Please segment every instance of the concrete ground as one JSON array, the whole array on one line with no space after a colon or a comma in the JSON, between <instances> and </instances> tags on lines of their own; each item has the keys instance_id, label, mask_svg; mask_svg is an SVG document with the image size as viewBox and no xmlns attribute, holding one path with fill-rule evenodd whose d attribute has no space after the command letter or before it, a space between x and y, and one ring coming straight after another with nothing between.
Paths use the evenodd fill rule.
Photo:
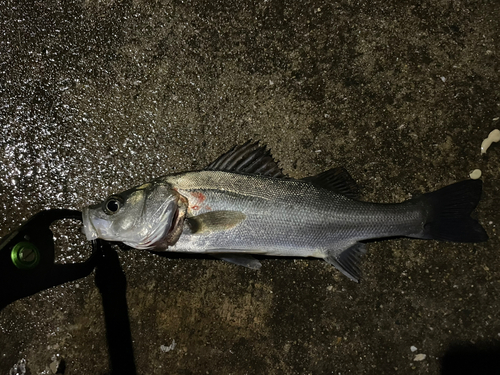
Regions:
<instances>
[{"instance_id":1,"label":"concrete ground","mask_svg":"<svg viewBox=\"0 0 500 375\"><path fill-rule=\"evenodd\" d=\"M342 164L362 187L363 200L394 203L466 178L475 167L483 170L484 194L476 214L491 238L484 244L460 244L400 239L372 242L363 262L363 280L356 285L323 261L304 259L264 259L258 272L216 260L161 257L141 250L117 251L128 285L126 295L137 374L444 374L471 365L500 359L500 275L499 242L497 237L500 147L495 143L482 158L480 143L500 123L500 8L495 1L355 1L146 1L20 1L0 0L1 37L0 42L0 236L4 236L27 218L44 208L80 208L163 174L201 168L234 145L253 139L268 145L286 174L299 179ZM0 311L0 373L51 374L107 374L110 370L102 303L93 275L17 301ZM57 224L58 263L84 260L92 252L76 222Z\"/></svg>"}]
</instances>

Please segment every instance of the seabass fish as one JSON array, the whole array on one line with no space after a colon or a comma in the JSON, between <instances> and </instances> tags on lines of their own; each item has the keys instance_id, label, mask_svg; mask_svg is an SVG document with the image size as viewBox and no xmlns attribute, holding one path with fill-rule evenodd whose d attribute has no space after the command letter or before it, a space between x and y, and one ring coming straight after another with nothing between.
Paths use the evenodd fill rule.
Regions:
<instances>
[{"instance_id":1,"label":"seabass fish","mask_svg":"<svg viewBox=\"0 0 500 375\"><path fill-rule=\"evenodd\" d=\"M122 242L134 248L161 251L204 253L238 264L257 269L261 264L250 254L322 258L354 281L358 281L360 276L359 263L361 256L366 252L363 240L399 236L460 242L485 242L488 237L481 225L469 216L479 202L482 186L481 180L462 181L404 202L395 204L382 204L358 201L356 183L343 168L335 168L314 176L298 180L285 177L267 149L256 144L248 142L224 154L202 171L186 172L158 178L150 182L110 197L101 203L83 209L84 229L89 240L100 238L105 240Z\"/></svg>"}]
</instances>

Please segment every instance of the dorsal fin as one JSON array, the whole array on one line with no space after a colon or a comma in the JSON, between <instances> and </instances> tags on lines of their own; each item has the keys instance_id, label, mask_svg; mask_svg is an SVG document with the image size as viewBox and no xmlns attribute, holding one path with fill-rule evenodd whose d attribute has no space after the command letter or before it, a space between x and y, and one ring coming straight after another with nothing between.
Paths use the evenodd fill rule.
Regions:
<instances>
[{"instance_id":1,"label":"dorsal fin","mask_svg":"<svg viewBox=\"0 0 500 375\"><path fill-rule=\"evenodd\" d=\"M234 148L222 155L208 166L205 170L235 172L256 174L264 176L280 178L284 176L280 168L271 155L269 150L264 146L259 147L258 142L252 143L248 140L245 144L233 147Z\"/></svg>"},{"instance_id":2,"label":"dorsal fin","mask_svg":"<svg viewBox=\"0 0 500 375\"><path fill-rule=\"evenodd\" d=\"M357 184L344 167L336 167L314 176L303 178L302 180L310 183L317 187L323 188L345 196L352 199L356 199L359 194L359 190Z\"/></svg>"}]
</instances>

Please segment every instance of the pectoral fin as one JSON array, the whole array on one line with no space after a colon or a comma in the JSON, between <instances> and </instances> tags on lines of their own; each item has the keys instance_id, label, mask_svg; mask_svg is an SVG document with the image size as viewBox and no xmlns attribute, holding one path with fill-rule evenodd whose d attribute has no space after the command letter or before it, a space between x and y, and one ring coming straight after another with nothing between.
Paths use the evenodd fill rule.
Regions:
<instances>
[{"instance_id":1,"label":"pectoral fin","mask_svg":"<svg viewBox=\"0 0 500 375\"><path fill-rule=\"evenodd\" d=\"M342 252L337 256L334 251L329 252L324 259L329 263L335 266L336 268L353 281L358 282L361 274L359 266L360 264L361 258L366 252L366 245L358 242L353 245L349 247Z\"/></svg>"},{"instance_id":2,"label":"pectoral fin","mask_svg":"<svg viewBox=\"0 0 500 375\"><path fill-rule=\"evenodd\" d=\"M262 265L259 261L250 255L246 254L240 254L224 253L222 254L211 254L213 257L235 264L256 270L260 269Z\"/></svg>"},{"instance_id":3,"label":"pectoral fin","mask_svg":"<svg viewBox=\"0 0 500 375\"><path fill-rule=\"evenodd\" d=\"M196 235L209 233L231 229L241 223L246 217L244 213L237 211L216 211L212 212L208 212L186 219L191 230L191 233Z\"/></svg>"}]
</instances>

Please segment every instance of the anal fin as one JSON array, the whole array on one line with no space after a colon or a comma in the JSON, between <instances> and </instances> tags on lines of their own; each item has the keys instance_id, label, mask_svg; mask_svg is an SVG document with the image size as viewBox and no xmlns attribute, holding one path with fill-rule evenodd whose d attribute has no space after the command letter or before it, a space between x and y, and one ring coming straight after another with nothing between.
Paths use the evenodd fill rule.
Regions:
<instances>
[{"instance_id":1,"label":"anal fin","mask_svg":"<svg viewBox=\"0 0 500 375\"><path fill-rule=\"evenodd\" d=\"M238 265L246 267L251 269L256 270L260 269L262 265L257 259L252 256L248 254L220 253L222 254L211 254L213 257Z\"/></svg>"},{"instance_id":2,"label":"anal fin","mask_svg":"<svg viewBox=\"0 0 500 375\"><path fill-rule=\"evenodd\" d=\"M334 251L329 252L325 258L324 257L325 261L333 265L341 272L349 278L358 283L361 275L360 266L361 257L366 253L366 244L358 242L351 246L346 249L338 255L334 254Z\"/></svg>"}]
</instances>

